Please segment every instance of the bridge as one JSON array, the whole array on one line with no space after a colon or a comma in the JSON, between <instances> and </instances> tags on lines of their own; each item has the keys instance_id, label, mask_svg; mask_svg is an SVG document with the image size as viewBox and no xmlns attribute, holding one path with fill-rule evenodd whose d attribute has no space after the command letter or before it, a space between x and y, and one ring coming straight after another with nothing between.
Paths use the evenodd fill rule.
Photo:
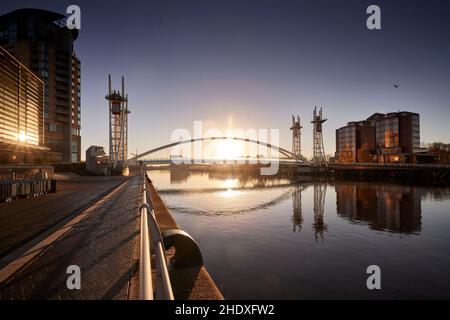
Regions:
<instances>
[{"instance_id":1,"label":"bridge","mask_svg":"<svg viewBox=\"0 0 450 320\"><path fill-rule=\"evenodd\" d=\"M307 161L305 157L297 155L288 150L272 144L258 140L238 137L220 136L215 137L206 137L182 140L151 149L126 160L124 165L133 165L138 163L145 164L172 164L176 160L168 158L144 159L148 156L163 150L169 149L182 144L190 144L198 142L219 141L238 141L260 145L275 151L285 157L277 159L248 158L230 159L197 159L202 163L235 163L239 164L244 163L259 163L272 161L276 161L285 168L301 174L314 173L322 173L327 172L337 177L354 178L368 178L372 179L393 178L397 178L413 180L439 180L446 181L450 180L450 165L430 164L381 163L331 163L327 164L321 163L317 165L311 162ZM186 159L181 158L177 161L188 163L196 159Z\"/></svg>"},{"instance_id":2,"label":"bridge","mask_svg":"<svg viewBox=\"0 0 450 320\"><path fill-rule=\"evenodd\" d=\"M220 136L218 137L206 137L190 139L183 140L161 146L144 152L126 160L124 164L127 165L133 165L137 163L141 159L151 154L180 145L185 144L190 144L198 142L219 141L238 141L250 143L263 146L270 149L274 150L287 158L284 160L292 160L299 164L309 165L308 161L302 156L295 155L295 154L281 147L258 140L251 139L247 138L235 137ZM169 159L157 159L160 161L155 161L152 163L168 163L172 161ZM151 163L151 160L147 162Z\"/></svg>"}]
</instances>

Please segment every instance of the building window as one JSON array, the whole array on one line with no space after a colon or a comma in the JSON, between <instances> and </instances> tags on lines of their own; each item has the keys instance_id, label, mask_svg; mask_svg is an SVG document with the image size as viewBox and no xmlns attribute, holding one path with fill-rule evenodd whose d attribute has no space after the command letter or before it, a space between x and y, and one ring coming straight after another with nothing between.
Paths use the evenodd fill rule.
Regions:
<instances>
[{"instance_id":1,"label":"building window","mask_svg":"<svg viewBox=\"0 0 450 320\"><path fill-rule=\"evenodd\" d=\"M78 162L78 143L76 141L72 141L71 150L71 161L74 162Z\"/></svg>"},{"instance_id":2,"label":"building window","mask_svg":"<svg viewBox=\"0 0 450 320\"><path fill-rule=\"evenodd\" d=\"M17 25L13 23L9 25L9 43L15 43L17 40Z\"/></svg>"},{"instance_id":3,"label":"building window","mask_svg":"<svg viewBox=\"0 0 450 320\"><path fill-rule=\"evenodd\" d=\"M48 126L48 130L51 132L55 132L57 131L57 127L56 124L52 123L49 123Z\"/></svg>"}]
</instances>

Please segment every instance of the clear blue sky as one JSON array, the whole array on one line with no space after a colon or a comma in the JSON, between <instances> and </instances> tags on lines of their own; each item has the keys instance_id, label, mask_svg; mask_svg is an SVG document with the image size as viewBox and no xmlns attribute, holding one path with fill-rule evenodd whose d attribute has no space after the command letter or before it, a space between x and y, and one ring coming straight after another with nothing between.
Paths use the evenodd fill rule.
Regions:
<instances>
[{"instance_id":1,"label":"clear blue sky","mask_svg":"<svg viewBox=\"0 0 450 320\"><path fill-rule=\"evenodd\" d=\"M108 146L108 122L105 96L107 89L107 75L111 73L116 88L120 87L120 76L125 75L131 110L129 149L143 151L169 142L172 131L177 128L192 129L194 120L202 120L225 130L231 117L234 126L244 128L280 128L281 147L291 148L290 123L292 114L300 114L303 126L303 151L307 156L312 154L312 128L310 124L313 105L323 106L325 115L329 119L325 124L325 147L327 153L334 153L335 129L349 121L363 119L375 112L406 110L421 113L421 140L425 142L439 141L450 142L450 6L448 1L343 1L207 0L163 1L41 1L7 0L0 3L0 13L24 7L35 7L64 13L68 4L78 4L82 11L82 27L75 49L82 63L82 151L92 144ZM382 9L382 31L369 31L366 27L366 7L377 3ZM394 90L393 83L401 85Z\"/></svg>"}]
</instances>

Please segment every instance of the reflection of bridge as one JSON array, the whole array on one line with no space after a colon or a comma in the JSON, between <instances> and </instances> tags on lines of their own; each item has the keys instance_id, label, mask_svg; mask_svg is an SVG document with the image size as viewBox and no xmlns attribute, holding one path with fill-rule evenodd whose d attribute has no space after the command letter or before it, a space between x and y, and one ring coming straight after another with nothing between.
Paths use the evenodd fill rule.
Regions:
<instances>
[{"instance_id":1,"label":"reflection of bridge","mask_svg":"<svg viewBox=\"0 0 450 320\"><path fill-rule=\"evenodd\" d=\"M324 240L323 233L327 231L327 226L324 222L324 211L325 203L326 185L318 184L314 184L314 198L313 207L314 219L313 228L316 242L320 239ZM300 232L302 228L303 221L302 200L301 194L307 187L303 185L298 185L300 186L295 186L292 190L293 212L292 220L294 232Z\"/></svg>"},{"instance_id":2,"label":"reflection of bridge","mask_svg":"<svg viewBox=\"0 0 450 320\"><path fill-rule=\"evenodd\" d=\"M265 147L276 151L287 158L287 160L292 160L300 164L308 164L307 160L303 156L295 154L283 148L262 141L251 139L246 138L234 137L220 136L222 137L210 137L198 138L183 140L165 145L149 150L143 153L137 155L125 161L125 165L130 165L135 164L138 160L162 150L172 148L179 145L192 143L199 142L218 141L222 140L227 141L240 141L254 144L261 145ZM171 159L160 159L159 163L166 161L171 163ZM245 158L241 159L245 161ZM268 159L263 159L266 161Z\"/></svg>"}]
</instances>

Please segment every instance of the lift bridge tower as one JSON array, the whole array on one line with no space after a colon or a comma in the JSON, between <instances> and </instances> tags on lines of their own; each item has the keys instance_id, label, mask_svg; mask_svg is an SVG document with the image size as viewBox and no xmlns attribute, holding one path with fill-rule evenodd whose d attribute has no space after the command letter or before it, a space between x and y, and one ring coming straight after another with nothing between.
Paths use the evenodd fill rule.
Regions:
<instances>
[{"instance_id":1,"label":"lift bridge tower","mask_svg":"<svg viewBox=\"0 0 450 320\"><path fill-rule=\"evenodd\" d=\"M292 127L289 129L292 130L292 152L299 160L301 157L301 132L300 117L297 115L296 119L293 114L292 116Z\"/></svg>"},{"instance_id":2,"label":"lift bridge tower","mask_svg":"<svg viewBox=\"0 0 450 320\"><path fill-rule=\"evenodd\" d=\"M313 121L310 122L313 124L313 165L318 166L323 166L326 168L328 167L325 155L323 139L322 128L322 124L328 119L323 119L322 114L322 109L321 107L319 113L317 113L317 107L315 107L313 113Z\"/></svg>"},{"instance_id":3,"label":"lift bridge tower","mask_svg":"<svg viewBox=\"0 0 450 320\"><path fill-rule=\"evenodd\" d=\"M124 77L122 77L122 90L120 91L112 90L111 81L111 77L110 74L108 78L109 82L109 94L105 97L109 102L109 163L111 168L121 167L128 156L128 115L130 112L128 109L128 97L125 93Z\"/></svg>"}]
</instances>

